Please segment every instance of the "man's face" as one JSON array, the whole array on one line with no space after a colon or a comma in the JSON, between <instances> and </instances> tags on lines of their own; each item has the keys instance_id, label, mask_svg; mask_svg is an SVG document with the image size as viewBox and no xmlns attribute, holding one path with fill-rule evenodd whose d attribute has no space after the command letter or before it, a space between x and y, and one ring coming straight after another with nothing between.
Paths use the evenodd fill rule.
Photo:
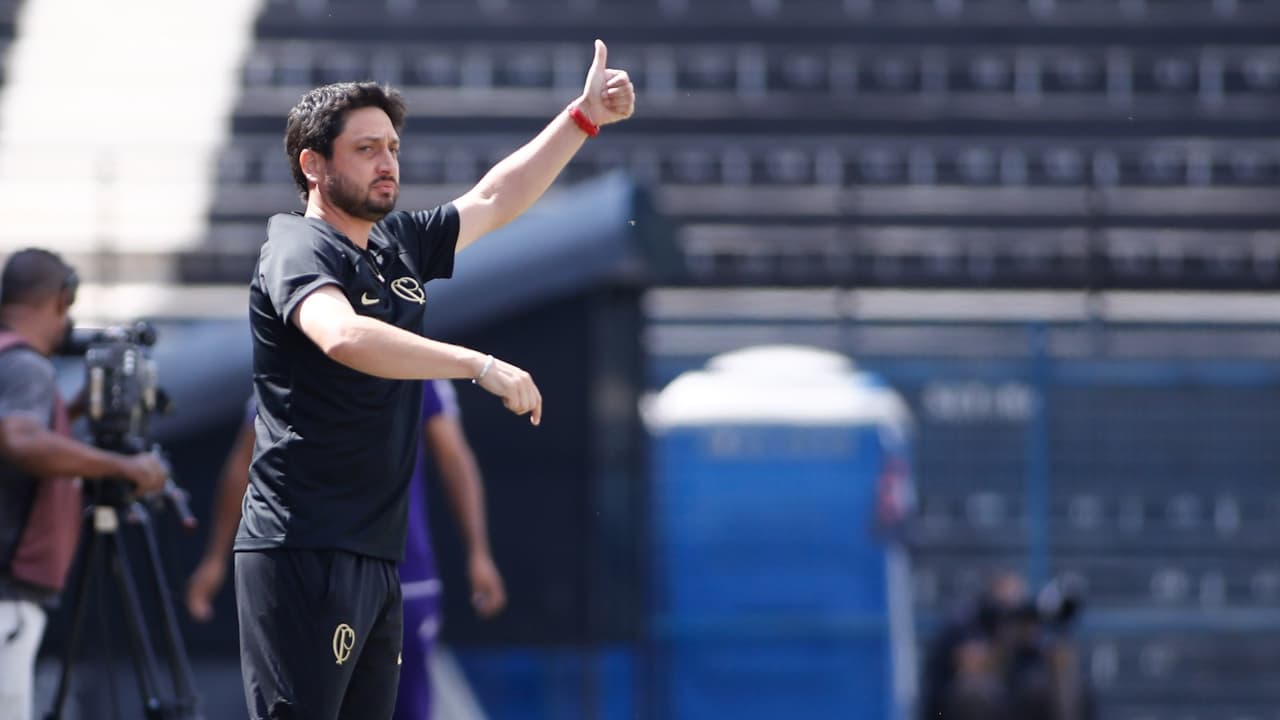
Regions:
<instances>
[{"instance_id":1,"label":"man's face","mask_svg":"<svg viewBox=\"0 0 1280 720\"><path fill-rule=\"evenodd\" d=\"M343 132L334 140L332 157L325 161L325 171L322 183L324 196L335 206L354 217L376 223L394 209L398 197L399 183L399 138L387 114L379 108L367 107L348 112Z\"/></svg>"}]
</instances>

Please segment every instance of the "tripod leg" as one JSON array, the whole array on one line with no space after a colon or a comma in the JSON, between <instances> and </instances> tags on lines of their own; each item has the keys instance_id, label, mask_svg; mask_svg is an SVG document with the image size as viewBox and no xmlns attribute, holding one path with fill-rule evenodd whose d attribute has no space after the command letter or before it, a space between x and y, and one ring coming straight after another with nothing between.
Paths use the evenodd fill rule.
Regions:
<instances>
[{"instance_id":1,"label":"tripod leg","mask_svg":"<svg viewBox=\"0 0 1280 720\"><path fill-rule=\"evenodd\" d=\"M139 683L139 689L148 718L160 719L164 709L159 697L158 681L159 673L158 664L139 598L129 558L122 537L117 533L111 537L110 549L114 551L114 571L127 625L129 640Z\"/></svg>"},{"instance_id":2,"label":"tripod leg","mask_svg":"<svg viewBox=\"0 0 1280 720\"><path fill-rule=\"evenodd\" d=\"M163 569L153 526L148 513L143 508L135 508L146 543L149 564L159 602L167 648L178 708L186 713L182 717L200 717L193 674L187 652L178 625L177 615Z\"/></svg>"},{"instance_id":3,"label":"tripod leg","mask_svg":"<svg viewBox=\"0 0 1280 720\"><path fill-rule=\"evenodd\" d=\"M50 720L60 720L69 689L71 670L76 661L80 645L90 585L89 578L98 564L102 545L101 536L94 530L92 516L87 515L84 529L85 537L81 551L80 563L71 593L68 597L72 602L72 622L67 641L55 697L54 705L46 717Z\"/></svg>"}]
</instances>

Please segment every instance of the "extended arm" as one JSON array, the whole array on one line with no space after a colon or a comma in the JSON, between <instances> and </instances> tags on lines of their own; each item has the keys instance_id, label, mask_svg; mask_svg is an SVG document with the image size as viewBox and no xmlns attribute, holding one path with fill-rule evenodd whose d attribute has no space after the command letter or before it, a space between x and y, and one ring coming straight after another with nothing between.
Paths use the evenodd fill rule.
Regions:
<instances>
[{"instance_id":1,"label":"extended arm","mask_svg":"<svg viewBox=\"0 0 1280 720\"><path fill-rule=\"evenodd\" d=\"M453 202L461 218L457 248L461 250L481 236L510 222L530 207L547 189L581 147L588 136L566 112L562 112L534 139L495 165L474 188ZM597 127L629 118L634 110L634 89L626 71L606 68L607 49L602 41L596 40L594 59L587 76L583 94L569 105L582 112Z\"/></svg>"},{"instance_id":2,"label":"extended arm","mask_svg":"<svg viewBox=\"0 0 1280 720\"><path fill-rule=\"evenodd\" d=\"M161 488L169 474L163 463L153 454L124 455L103 450L51 431L34 418L19 413L0 418L0 455L30 474L39 477L60 477L75 476L93 478L120 478L132 482L140 492L150 492Z\"/></svg>"},{"instance_id":3,"label":"extended arm","mask_svg":"<svg viewBox=\"0 0 1280 720\"><path fill-rule=\"evenodd\" d=\"M500 360L488 361L488 356L467 348L425 338L372 318L358 315L340 290L335 285L326 285L309 294L297 307L290 320L331 359L358 371L379 377L395 379L472 378L485 374L480 383L481 387L502 398L506 407L517 414L530 413L533 424L539 424L541 417L541 397L529 374L520 368Z\"/></svg>"},{"instance_id":4,"label":"extended arm","mask_svg":"<svg viewBox=\"0 0 1280 720\"><path fill-rule=\"evenodd\" d=\"M368 375L392 379L471 378L479 374L486 356L466 348L428 339L373 318L358 315L337 286L329 285L315 290L299 304L292 320L329 358Z\"/></svg>"}]
</instances>

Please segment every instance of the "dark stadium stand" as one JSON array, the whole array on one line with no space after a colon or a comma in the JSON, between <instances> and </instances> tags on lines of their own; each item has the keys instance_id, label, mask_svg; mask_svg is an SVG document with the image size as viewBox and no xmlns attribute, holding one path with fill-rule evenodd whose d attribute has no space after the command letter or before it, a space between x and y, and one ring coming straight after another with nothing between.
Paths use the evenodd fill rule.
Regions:
<instances>
[{"instance_id":1,"label":"dark stadium stand","mask_svg":"<svg viewBox=\"0 0 1280 720\"><path fill-rule=\"evenodd\" d=\"M273 0L260 20L231 146L225 152L209 244L185 263L189 279L237 280L257 244L260 217L289 203L279 137L282 115L307 87L337 79L372 78L404 87L412 110L403 173L407 197L446 199L534 131L578 89L590 36L609 37L612 64L629 69L640 92L641 113L602 142L589 144L565 176L568 182L620 167L656 186L661 208L679 221L690 283L816 285L1273 288L1280 249L1280 145L1271 119L1280 111L1280 8L1257 0L983 0L800 2L621 2L582 0L461 2Z\"/></svg>"}]
</instances>

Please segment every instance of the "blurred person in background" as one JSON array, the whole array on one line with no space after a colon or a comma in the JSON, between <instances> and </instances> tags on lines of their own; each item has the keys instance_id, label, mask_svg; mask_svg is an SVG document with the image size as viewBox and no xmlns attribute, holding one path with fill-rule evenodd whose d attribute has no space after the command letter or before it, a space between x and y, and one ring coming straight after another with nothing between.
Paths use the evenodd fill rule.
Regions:
<instances>
[{"instance_id":1,"label":"blurred person in background","mask_svg":"<svg viewBox=\"0 0 1280 720\"><path fill-rule=\"evenodd\" d=\"M429 660L441 622L441 586L430 542L426 501L427 455L434 462L466 546L472 603L479 616L492 618L506 606L506 591L489 548L483 483L475 456L465 436L452 384L442 379L423 383L422 414L424 444L409 486L408 534L405 556L399 568L405 615L402 676L396 702L395 720L426 720L431 717ZM211 532L203 558L188 583L186 602L189 613L198 621L206 621L213 616L212 600L222 587L246 488L253 447L256 409L252 401L222 470Z\"/></svg>"},{"instance_id":2,"label":"blurred person in background","mask_svg":"<svg viewBox=\"0 0 1280 720\"><path fill-rule=\"evenodd\" d=\"M945 625L930 645L925 660L921 719L928 720L1091 720L1094 716L1092 701L1080 671L1080 663L1070 628L1081 608L1077 592L1057 582L1048 585L1038 598L1032 597L1022 576L1008 571L994 574L972 606Z\"/></svg>"},{"instance_id":3,"label":"blurred person in background","mask_svg":"<svg viewBox=\"0 0 1280 720\"><path fill-rule=\"evenodd\" d=\"M78 283L74 270L53 253L40 249L24 249L10 255L0 276L0 720L26 720L32 717L34 663L46 623L46 609L57 603L74 556L82 522L83 501L78 478L110 478L132 483L140 494L161 489L168 473L159 457L149 452L131 456L106 451L74 439L70 430L73 414L58 395L55 369L49 358L66 338L71 326L69 310L74 302Z\"/></svg>"},{"instance_id":4,"label":"blurred person in background","mask_svg":"<svg viewBox=\"0 0 1280 720\"><path fill-rule=\"evenodd\" d=\"M507 602L505 587L490 550L486 519L484 486L474 454L464 434L452 385L447 381L437 380L424 383L422 410L424 448L420 453L409 488L410 499L408 532L405 556L399 568L404 606L404 646L401 684L397 696L394 720L428 720L431 716L429 661L442 618L441 584L429 537L426 484L428 471L424 458L429 454L434 462L465 545L472 606L482 618L491 618L501 612Z\"/></svg>"},{"instance_id":5,"label":"blurred person in background","mask_svg":"<svg viewBox=\"0 0 1280 720\"><path fill-rule=\"evenodd\" d=\"M532 140L495 165L468 193L430 211L398 212L400 137L406 109L398 93L370 82L327 85L308 92L289 113L284 141L294 180L306 203L306 212L272 216L250 288L250 321L254 351L254 387L258 408L253 459L234 548L236 597L245 699L251 718L384 720L394 713L402 652L403 608L397 568L405 549L409 483L415 459L421 395L419 379L469 378L536 425L541 421L542 397L528 372L488 354L422 337L426 281L451 276L455 252L519 216L544 193L586 140L603 125L628 119L634 110L634 88L626 72L606 67L607 49L598 39L583 91Z\"/></svg>"}]
</instances>

